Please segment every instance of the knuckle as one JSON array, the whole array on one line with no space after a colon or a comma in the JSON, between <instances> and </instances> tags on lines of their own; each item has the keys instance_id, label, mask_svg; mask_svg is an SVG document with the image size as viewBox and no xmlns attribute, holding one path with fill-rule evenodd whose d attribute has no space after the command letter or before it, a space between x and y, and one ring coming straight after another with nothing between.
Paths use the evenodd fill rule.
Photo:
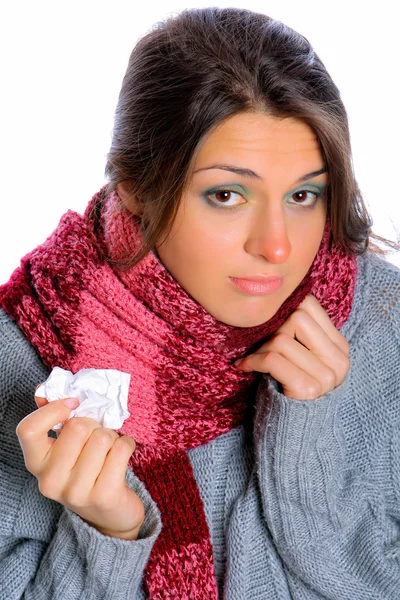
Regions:
<instances>
[{"instance_id":1,"label":"knuckle","mask_svg":"<svg viewBox=\"0 0 400 600\"><path fill-rule=\"evenodd\" d=\"M323 386L325 389L330 391L336 387L336 383L337 379L335 373L335 372L328 368L325 371L323 379Z\"/></svg>"},{"instance_id":2,"label":"knuckle","mask_svg":"<svg viewBox=\"0 0 400 600\"><path fill-rule=\"evenodd\" d=\"M313 386L309 388L308 388L305 394L304 395L304 399L307 400L314 400L318 398L321 394L317 389L314 385L314 388Z\"/></svg>"},{"instance_id":3,"label":"knuckle","mask_svg":"<svg viewBox=\"0 0 400 600\"><path fill-rule=\"evenodd\" d=\"M91 431L91 427L87 421L79 417L75 417L68 420L63 427L63 431L67 431L77 436L81 437L85 437L89 435Z\"/></svg>"},{"instance_id":4,"label":"knuckle","mask_svg":"<svg viewBox=\"0 0 400 600\"><path fill-rule=\"evenodd\" d=\"M131 438L131 452L134 452L136 449L136 442L135 440Z\"/></svg>"},{"instance_id":5,"label":"knuckle","mask_svg":"<svg viewBox=\"0 0 400 600\"><path fill-rule=\"evenodd\" d=\"M287 333L283 332L278 332L274 338L274 343L275 349L280 350L281 348L281 350L285 349L292 338Z\"/></svg>"},{"instance_id":6,"label":"knuckle","mask_svg":"<svg viewBox=\"0 0 400 600\"><path fill-rule=\"evenodd\" d=\"M36 431L33 429L31 424L27 417L26 417L17 425L16 432L17 436L21 439L27 441L32 438L36 435Z\"/></svg>"},{"instance_id":7,"label":"knuckle","mask_svg":"<svg viewBox=\"0 0 400 600\"><path fill-rule=\"evenodd\" d=\"M347 375L347 374L350 369L350 360L348 356L344 355L343 354L340 358L340 366L342 373L344 376Z\"/></svg>"},{"instance_id":8,"label":"knuckle","mask_svg":"<svg viewBox=\"0 0 400 600\"><path fill-rule=\"evenodd\" d=\"M312 381L308 380L306 381L303 387L303 391L302 395L304 400L313 400L317 398L321 395L322 391L320 384L316 381Z\"/></svg>"},{"instance_id":9,"label":"knuckle","mask_svg":"<svg viewBox=\"0 0 400 600\"><path fill-rule=\"evenodd\" d=\"M346 378L347 375L350 369L350 362L348 358L344 357L345 358L341 358L336 367L337 381L337 385L341 384Z\"/></svg>"},{"instance_id":10,"label":"knuckle","mask_svg":"<svg viewBox=\"0 0 400 600\"><path fill-rule=\"evenodd\" d=\"M341 344L341 345L343 349L342 351L348 356L350 352L350 345L347 339L343 336L342 335Z\"/></svg>"},{"instance_id":11,"label":"knuckle","mask_svg":"<svg viewBox=\"0 0 400 600\"><path fill-rule=\"evenodd\" d=\"M262 355L260 355L258 368L262 371L264 370L268 370L271 363L271 358L270 358L272 353L271 351L267 351Z\"/></svg>"},{"instance_id":12,"label":"knuckle","mask_svg":"<svg viewBox=\"0 0 400 600\"><path fill-rule=\"evenodd\" d=\"M105 428L98 428L93 431L91 435L91 439L93 439L98 446L104 447L108 447L114 443L115 437L115 433L109 429Z\"/></svg>"},{"instance_id":13,"label":"knuckle","mask_svg":"<svg viewBox=\"0 0 400 600\"><path fill-rule=\"evenodd\" d=\"M39 470L35 461L31 459L29 455L28 454L24 454L24 460L26 468L30 473L36 476L38 475L39 471Z\"/></svg>"},{"instance_id":14,"label":"knuckle","mask_svg":"<svg viewBox=\"0 0 400 600\"><path fill-rule=\"evenodd\" d=\"M50 499L54 500L58 500L58 488L55 482L55 479L50 472L47 474L43 474L38 481L38 485L40 493L44 496Z\"/></svg>"},{"instance_id":15,"label":"knuckle","mask_svg":"<svg viewBox=\"0 0 400 600\"><path fill-rule=\"evenodd\" d=\"M275 367L279 362L280 358L279 357L279 353L271 350L265 354L264 359L265 365L268 365L270 369L271 368Z\"/></svg>"},{"instance_id":16,"label":"knuckle","mask_svg":"<svg viewBox=\"0 0 400 600\"><path fill-rule=\"evenodd\" d=\"M309 315L306 310L302 309L303 308L298 308L292 315L292 320L297 326L302 327L307 323L309 319Z\"/></svg>"},{"instance_id":17,"label":"knuckle","mask_svg":"<svg viewBox=\"0 0 400 600\"><path fill-rule=\"evenodd\" d=\"M132 453L136 448L136 444L135 440L128 435L124 435L120 437L119 436L115 443L123 447L126 451L130 450Z\"/></svg>"},{"instance_id":18,"label":"knuckle","mask_svg":"<svg viewBox=\"0 0 400 600\"><path fill-rule=\"evenodd\" d=\"M308 293L305 297L303 301L301 302L300 307L307 306L311 306L316 302L318 302L314 296L310 293Z\"/></svg>"},{"instance_id":19,"label":"knuckle","mask_svg":"<svg viewBox=\"0 0 400 600\"><path fill-rule=\"evenodd\" d=\"M62 503L77 508L83 508L87 507L88 501L87 503L87 498L86 493L84 493L80 486L72 484L66 487L63 492L62 497Z\"/></svg>"},{"instance_id":20,"label":"knuckle","mask_svg":"<svg viewBox=\"0 0 400 600\"><path fill-rule=\"evenodd\" d=\"M92 505L95 510L107 510L112 509L115 505L117 496L114 488L110 488L110 486L102 486L92 498Z\"/></svg>"},{"instance_id":21,"label":"knuckle","mask_svg":"<svg viewBox=\"0 0 400 600\"><path fill-rule=\"evenodd\" d=\"M117 455L121 457L121 458L125 458L128 452L131 453L133 452L131 443L129 442L129 438L126 436L122 437L119 437L114 443L113 448Z\"/></svg>"}]
</instances>

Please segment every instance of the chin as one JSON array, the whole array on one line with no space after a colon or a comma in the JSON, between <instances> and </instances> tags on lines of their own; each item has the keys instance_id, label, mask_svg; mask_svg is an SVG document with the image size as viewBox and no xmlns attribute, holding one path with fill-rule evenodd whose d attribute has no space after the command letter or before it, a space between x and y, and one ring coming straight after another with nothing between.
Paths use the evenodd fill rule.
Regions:
<instances>
[{"instance_id":1,"label":"chin","mask_svg":"<svg viewBox=\"0 0 400 600\"><path fill-rule=\"evenodd\" d=\"M257 318L253 313L252 315L249 310L249 314L240 313L242 314L222 315L212 315L216 319L224 324L240 328L249 328L256 327L265 323L273 317L276 313L276 311L267 314L261 315Z\"/></svg>"},{"instance_id":2,"label":"chin","mask_svg":"<svg viewBox=\"0 0 400 600\"><path fill-rule=\"evenodd\" d=\"M271 319L273 315L271 317L263 318L258 320L252 319L253 320L245 319L247 320L242 319L241 322L232 323L232 326L233 325L240 328L250 328L259 326L265 323Z\"/></svg>"},{"instance_id":3,"label":"chin","mask_svg":"<svg viewBox=\"0 0 400 600\"><path fill-rule=\"evenodd\" d=\"M218 302L215 300L202 303L201 301L197 300L205 309L213 317L218 321L227 325L240 328L250 328L259 326L272 319L288 296L287 293L276 295L274 299L272 295L264 296L248 296L247 298L234 296L233 297L226 295ZM228 310L220 310L223 305Z\"/></svg>"}]
</instances>

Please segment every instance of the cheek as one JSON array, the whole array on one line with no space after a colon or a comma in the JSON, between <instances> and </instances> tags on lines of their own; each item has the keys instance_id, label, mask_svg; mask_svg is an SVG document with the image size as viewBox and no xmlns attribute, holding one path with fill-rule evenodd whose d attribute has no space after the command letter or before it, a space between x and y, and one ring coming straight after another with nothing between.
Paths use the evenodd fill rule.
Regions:
<instances>
[{"instance_id":1,"label":"cheek","mask_svg":"<svg viewBox=\"0 0 400 600\"><path fill-rule=\"evenodd\" d=\"M315 218L308 222L305 227L297 227L293 230L292 241L292 253L293 257L299 266L306 272L311 265L320 246L325 226L326 216L325 211L320 210L319 213L315 215Z\"/></svg>"},{"instance_id":2,"label":"cheek","mask_svg":"<svg viewBox=\"0 0 400 600\"><path fill-rule=\"evenodd\" d=\"M171 251L188 265L193 269L205 270L216 271L228 261L232 254L238 243L238 232L233 228L220 223L214 219L204 218L204 215L198 215L198 218L187 220L182 224L177 233L171 241Z\"/></svg>"},{"instance_id":3,"label":"cheek","mask_svg":"<svg viewBox=\"0 0 400 600\"><path fill-rule=\"evenodd\" d=\"M231 254L231 241L227 235L221 235L221 231L215 231L215 225L200 217L182 220L180 224L174 228L164 244L158 248L158 253L162 262L183 287L190 293L196 297L196 289L206 287L210 281L220 273L225 271L226 260Z\"/></svg>"}]
</instances>

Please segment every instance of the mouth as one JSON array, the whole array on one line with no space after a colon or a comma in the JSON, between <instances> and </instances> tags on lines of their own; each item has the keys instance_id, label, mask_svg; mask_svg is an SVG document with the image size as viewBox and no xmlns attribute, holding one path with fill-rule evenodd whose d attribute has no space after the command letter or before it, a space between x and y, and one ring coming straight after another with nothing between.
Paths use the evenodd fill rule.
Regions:
<instances>
[{"instance_id":1,"label":"mouth","mask_svg":"<svg viewBox=\"0 0 400 600\"><path fill-rule=\"evenodd\" d=\"M268 295L278 290L282 286L284 279L283 277L269 276L258 275L247 278L243 278L229 277L230 280L237 289L247 294L254 295Z\"/></svg>"}]
</instances>

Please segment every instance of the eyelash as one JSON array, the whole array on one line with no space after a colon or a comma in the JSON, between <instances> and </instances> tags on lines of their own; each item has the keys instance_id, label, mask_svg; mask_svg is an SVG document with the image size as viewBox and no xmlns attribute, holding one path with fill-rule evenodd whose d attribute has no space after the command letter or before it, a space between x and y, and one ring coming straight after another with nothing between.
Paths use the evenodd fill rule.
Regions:
<instances>
[{"instance_id":1,"label":"eyelash","mask_svg":"<svg viewBox=\"0 0 400 600\"><path fill-rule=\"evenodd\" d=\"M244 204L244 202L236 205L227 205L225 202L212 200L209 198L218 194L224 192L236 194L240 196L241 194L233 189L225 188L221 188L219 189L214 189L213 191L209 191L204 194L204 198L207 202L211 206L218 209L229 210L235 210ZM303 202L293 203L294 207L295 206L306 208L312 208L315 206L319 199L323 199L326 197L322 191L311 190L304 188L306 189L301 189L292 193L292 196L297 195L295 194L305 193L314 195L314 201L310 204L304 204Z\"/></svg>"}]
</instances>

